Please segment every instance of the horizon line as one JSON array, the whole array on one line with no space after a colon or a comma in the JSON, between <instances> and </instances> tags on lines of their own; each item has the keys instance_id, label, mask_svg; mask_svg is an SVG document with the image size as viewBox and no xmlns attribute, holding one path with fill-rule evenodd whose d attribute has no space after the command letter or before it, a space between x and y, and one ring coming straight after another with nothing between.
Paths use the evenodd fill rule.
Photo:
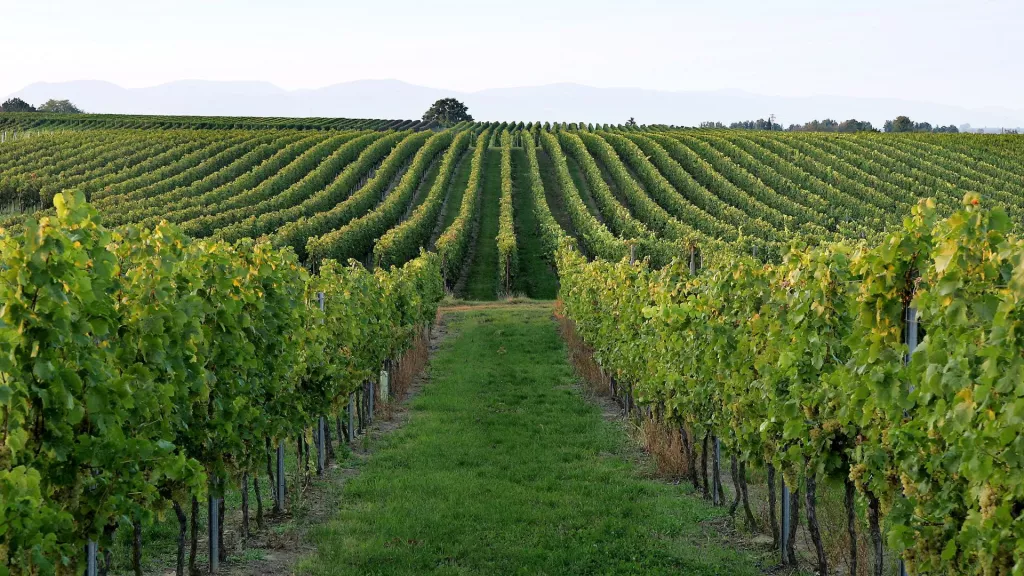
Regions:
<instances>
[{"instance_id":1,"label":"horizon line","mask_svg":"<svg viewBox=\"0 0 1024 576\"><path fill-rule=\"evenodd\" d=\"M963 104L952 104L932 101L916 100L890 96L857 96L823 93L808 95L783 95L754 92L744 88L731 87L712 89L686 90L672 90L634 86L597 86L570 81L510 86L491 87L474 90L462 90L423 85L396 78L368 78L338 82L312 88L284 88L268 80L213 80L197 78L186 78L138 87L126 87L112 81L97 79L84 79L53 81L44 80L33 82L16 91L7 94L4 98L10 98L36 85L54 85L84 83L107 84L126 91L146 90L185 83L226 84L265 84L289 94L305 92L313 92L340 86L362 83L381 82L394 82L413 87L468 95L496 91L567 86L601 90L628 90L669 94L695 94L734 93L759 97L798 100L805 100L819 98L840 98L858 101L878 100L946 106L978 111L987 110L999 110L1017 113L1024 113L1024 108L1020 109L997 105L983 105L975 107Z\"/></svg>"}]
</instances>

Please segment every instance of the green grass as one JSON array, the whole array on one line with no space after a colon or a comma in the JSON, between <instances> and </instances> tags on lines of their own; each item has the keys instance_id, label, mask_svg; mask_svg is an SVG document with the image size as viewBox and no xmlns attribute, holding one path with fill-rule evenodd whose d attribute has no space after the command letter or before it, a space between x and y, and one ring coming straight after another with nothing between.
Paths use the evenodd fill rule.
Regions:
<instances>
[{"instance_id":1,"label":"green grass","mask_svg":"<svg viewBox=\"0 0 1024 576\"><path fill-rule=\"evenodd\" d=\"M620 423L605 420L599 408L585 400L574 385L564 346L552 321L550 305L529 303L456 313L450 316L450 336L432 361L432 380L411 405L411 421L391 436L346 487L336 519L310 532L318 551L300 562L297 573L316 575L371 574L405 575L582 574L758 574L750 556L724 547L705 521L722 514L699 500L686 496L686 488L645 478Z\"/></svg>"},{"instance_id":2,"label":"green grass","mask_svg":"<svg viewBox=\"0 0 1024 576\"><path fill-rule=\"evenodd\" d=\"M497 237L499 224L501 175L500 170L501 151L497 148L491 148L486 151L484 159L480 205L479 226L476 241L475 252L467 272L466 283L461 296L466 299L484 301L497 299L499 284Z\"/></svg>"},{"instance_id":3,"label":"green grass","mask_svg":"<svg viewBox=\"0 0 1024 576\"><path fill-rule=\"evenodd\" d=\"M550 300L556 298L559 286L557 276L543 251L529 178L529 167L525 153L522 149L512 149L513 182L513 205L518 255L518 271L513 280L513 293L525 295L530 298Z\"/></svg>"}]
</instances>

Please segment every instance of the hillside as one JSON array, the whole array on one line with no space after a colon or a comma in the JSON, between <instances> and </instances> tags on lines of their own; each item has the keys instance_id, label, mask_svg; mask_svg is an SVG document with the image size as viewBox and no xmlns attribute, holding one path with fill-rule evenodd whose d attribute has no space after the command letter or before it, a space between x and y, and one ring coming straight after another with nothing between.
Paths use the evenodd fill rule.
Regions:
<instances>
[{"instance_id":1,"label":"hillside","mask_svg":"<svg viewBox=\"0 0 1024 576\"><path fill-rule=\"evenodd\" d=\"M335 428L339 453L355 447L388 397L375 383L384 370L404 389L428 360L432 327L444 295L476 301L521 296L550 302L491 306L463 315L459 301L447 308L461 334L436 357L439 381L423 403L441 402L411 429L451 427L419 438L427 446L446 436L488 456L449 460L458 482L431 482L415 466L394 475L376 461L348 490L358 498L386 475L411 487L404 504L355 519L343 505L331 523L311 528L321 547L298 566L308 574L358 570L392 543L374 527L397 521L407 542L421 542L444 523L450 538L410 552L398 565L398 572L449 561L452 541L473 549L492 535L501 545L461 560L480 569L514 566L526 555L541 572L592 573L591 567L614 561L617 573L672 573L682 565L705 573L752 572L756 558L717 537L735 527L773 537L759 551L790 566L812 563L821 575L874 559L878 575L899 555L915 573L975 574L975 566L1009 567L1021 468L1024 325L1024 140L1019 136L955 134L839 134L537 123L461 123L446 130L411 120L59 115L0 115L0 240L5 409L18 439L46 449L9 451L12 475L28 469L38 481L18 485L12 517L53 537L37 545L33 531L16 529L4 536L16 563L75 556L92 540L122 555L143 537L124 529L126 516L169 559L175 519L138 515L177 505L178 569L184 574L187 495L242 508L242 532L248 534L249 482L257 495L257 532L262 530L262 495L274 503L276 523L301 510L313 469L289 458L289 493L275 485L271 439L278 443L277 482L285 477L285 442L325 470ZM535 464L527 485L547 487L552 513L535 517L536 529L571 542L543 559L520 545L483 491L452 500L439 486L464 495L466 477ZM587 394L609 396L661 466L670 466L676 486L637 481L631 462L610 468L593 435L600 418L566 387L571 380L554 318ZM381 462L427 458L425 471L446 461L416 442L383 450ZM511 485L502 506L526 518L536 512L535 489L514 499ZM581 509L576 497L604 477L598 508ZM671 538L650 539L643 530L653 522L671 528ZM687 500L683 479L721 511ZM531 433L537 455L504 443ZM344 540L354 529L368 535L354 556ZM580 513L569 538L561 521L570 510ZM480 531L443 520L450 515L471 519ZM550 411L527 416L517 411L531 403ZM428 501L433 514L407 522ZM490 423L519 433L499 439ZM567 442L579 442L580 453L569 458ZM108 488L74 492L81 482ZM266 470L271 491L255 482ZM581 414L572 426L562 410ZM99 405L104 426L92 426Z\"/></svg>"},{"instance_id":2,"label":"hillside","mask_svg":"<svg viewBox=\"0 0 1024 576\"><path fill-rule=\"evenodd\" d=\"M956 211L965 192L979 193L985 206L1004 205L1016 226L1024 222L1024 174L1021 139L1013 136L768 133L764 132L646 129L600 126L477 123L441 132L419 131L416 122L307 119L297 123L286 119L86 116L55 120L62 131L49 132L48 116L38 117L38 129L0 146L0 179L8 181L3 202L11 213L3 219L9 227L22 218L15 201L39 192L46 198L63 189L83 189L110 225L153 224L164 218L195 237L265 237L278 246L290 246L311 266L324 257L398 264L439 242L452 288L469 269L470 254L486 260L496 248L492 236L477 238L479 253L469 245L477 230L497 230L498 211L487 209L498 199L503 180L512 180L520 210L514 212L515 237L521 242L545 241L545 250L525 249L530 258L549 259L558 234L577 239L585 254L616 260L631 252L659 266L696 248L723 243L766 260L778 259L794 234L814 243L843 238L867 238L898 225L921 198L934 197L941 215ZM503 155L501 135L507 131L509 175L496 173ZM548 228L539 240L523 223L535 226L557 221L557 234ZM496 278L486 273L484 293L496 294ZM19 122L34 115L7 115L8 121ZM477 150L490 150L486 161Z\"/></svg>"}]
</instances>

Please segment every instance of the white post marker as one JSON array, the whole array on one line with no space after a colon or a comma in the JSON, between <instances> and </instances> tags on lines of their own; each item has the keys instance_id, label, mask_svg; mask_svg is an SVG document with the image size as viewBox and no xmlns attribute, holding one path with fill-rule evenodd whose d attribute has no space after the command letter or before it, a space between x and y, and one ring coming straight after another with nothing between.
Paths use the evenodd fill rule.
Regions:
<instances>
[{"instance_id":1,"label":"white post marker","mask_svg":"<svg viewBox=\"0 0 1024 576\"><path fill-rule=\"evenodd\" d=\"M389 376L388 371L382 369L380 373L379 379L380 383L380 390L381 404L384 405L388 404L390 390L389 387Z\"/></svg>"}]
</instances>

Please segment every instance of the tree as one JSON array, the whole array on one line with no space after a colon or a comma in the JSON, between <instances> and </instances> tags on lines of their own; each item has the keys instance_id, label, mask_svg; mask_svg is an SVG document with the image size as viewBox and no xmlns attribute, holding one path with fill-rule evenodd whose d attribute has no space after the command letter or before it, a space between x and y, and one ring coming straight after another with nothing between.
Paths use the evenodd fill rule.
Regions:
<instances>
[{"instance_id":1,"label":"tree","mask_svg":"<svg viewBox=\"0 0 1024 576\"><path fill-rule=\"evenodd\" d=\"M39 107L39 112L45 112L71 114L79 114L84 112L80 109L68 100L59 100L51 99Z\"/></svg>"},{"instance_id":2,"label":"tree","mask_svg":"<svg viewBox=\"0 0 1024 576\"><path fill-rule=\"evenodd\" d=\"M33 112L37 109L18 97L14 98L11 98L4 102L0 107L0 112Z\"/></svg>"},{"instance_id":3,"label":"tree","mask_svg":"<svg viewBox=\"0 0 1024 576\"><path fill-rule=\"evenodd\" d=\"M423 116L422 120L428 122L433 121L443 126L449 126L464 121L473 121L473 117L468 113L468 109L466 105L454 98L446 98L437 100Z\"/></svg>"},{"instance_id":4,"label":"tree","mask_svg":"<svg viewBox=\"0 0 1024 576\"><path fill-rule=\"evenodd\" d=\"M842 122L838 122L832 119L826 119L822 120L813 120L802 125L794 124L789 126L788 131L817 132L847 132L876 131L869 121L861 121L854 119L846 120Z\"/></svg>"},{"instance_id":5,"label":"tree","mask_svg":"<svg viewBox=\"0 0 1024 576\"><path fill-rule=\"evenodd\" d=\"M872 125L870 121L859 121L855 119L849 119L839 124L838 131L843 132L877 131Z\"/></svg>"},{"instance_id":6,"label":"tree","mask_svg":"<svg viewBox=\"0 0 1024 576\"><path fill-rule=\"evenodd\" d=\"M895 119L890 121L886 121L884 128L885 132L913 132L915 129L915 124L909 117L900 115Z\"/></svg>"},{"instance_id":7,"label":"tree","mask_svg":"<svg viewBox=\"0 0 1024 576\"><path fill-rule=\"evenodd\" d=\"M637 123L633 117L630 117L626 124L627 127L636 127Z\"/></svg>"},{"instance_id":8,"label":"tree","mask_svg":"<svg viewBox=\"0 0 1024 576\"><path fill-rule=\"evenodd\" d=\"M943 126L942 125L934 126L927 122L915 123L906 116L900 116L893 120L886 121L884 128L884 132L924 132L947 133L957 133L961 131L955 125ZM969 128L969 125L963 125Z\"/></svg>"},{"instance_id":9,"label":"tree","mask_svg":"<svg viewBox=\"0 0 1024 576\"><path fill-rule=\"evenodd\" d=\"M784 128L779 124L767 119L762 118L755 121L751 120L731 123L728 128L735 129L758 130L769 130L780 131Z\"/></svg>"}]
</instances>

